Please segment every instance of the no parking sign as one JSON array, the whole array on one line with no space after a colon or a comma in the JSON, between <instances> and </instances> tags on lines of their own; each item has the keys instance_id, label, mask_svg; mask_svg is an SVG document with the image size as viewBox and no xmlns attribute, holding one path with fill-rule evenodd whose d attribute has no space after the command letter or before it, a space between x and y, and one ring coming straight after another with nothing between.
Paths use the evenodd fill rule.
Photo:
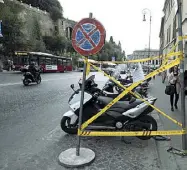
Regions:
<instances>
[{"instance_id":1,"label":"no parking sign","mask_svg":"<svg viewBox=\"0 0 187 170\"><path fill-rule=\"evenodd\" d=\"M101 50L104 45L105 41L106 33L104 26L97 20L92 18L86 18L84 19L83 19L75 25L75 26L72 33L72 44L75 50L80 54L84 56L87 56L92 55L97 53Z\"/></svg>"}]
</instances>

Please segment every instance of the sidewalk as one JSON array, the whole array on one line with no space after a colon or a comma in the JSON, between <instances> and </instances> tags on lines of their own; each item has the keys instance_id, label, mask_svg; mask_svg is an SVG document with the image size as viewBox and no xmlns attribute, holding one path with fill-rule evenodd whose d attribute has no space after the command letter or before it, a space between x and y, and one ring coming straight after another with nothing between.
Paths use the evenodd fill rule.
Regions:
<instances>
[{"instance_id":1,"label":"sidewalk","mask_svg":"<svg viewBox=\"0 0 187 170\"><path fill-rule=\"evenodd\" d=\"M163 168L167 170L187 170L187 157L181 157L167 152L167 149L171 146L178 149L182 149L182 136L171 136L171 141L164 141L156 142L158 147L158 153L159 153ZM150 88L150 92L153 96L158 98L156 105L159 109L163 111L170 116L180 122L182 122L181 119L182 119L180 109L180 100L178 104L179 109L172 112L171 111L170 105L169 96L165 95L165 84L162 84L161 76L157 76L156 79L151 81L152 84ZM181 128L160 114L158 113L160 118L158 123L159 125L159 130L181 130Z\"/></svg>"},{"instance_id":2,"label":"sidewalk","mask_svg":"<svg viewBox=\"0 0 187 170\"><path fill-rule=\"evenodd\" d=\"M14 74L22 73L19 71L10 71L4 70L1 72L0 73L12 74L16 73Z\"/></svg>"}]
</instances>

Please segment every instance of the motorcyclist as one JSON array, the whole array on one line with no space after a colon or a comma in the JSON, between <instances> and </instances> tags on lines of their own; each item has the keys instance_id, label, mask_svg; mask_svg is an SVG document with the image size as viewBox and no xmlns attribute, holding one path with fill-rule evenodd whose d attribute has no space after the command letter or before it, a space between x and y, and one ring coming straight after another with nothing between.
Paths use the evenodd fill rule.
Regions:
<instances>
[{"instance_id":1,"label":"motorcyclist","mask_svg":"<svg viewBox=\"0 0 187 170\"><path fill-rule=\"evenodd\" d=\"M28 70L33 76L36 81L36 78L38 74L38 69L35 62L32 61L28 68Z\"/></svg>"}]
</instances>

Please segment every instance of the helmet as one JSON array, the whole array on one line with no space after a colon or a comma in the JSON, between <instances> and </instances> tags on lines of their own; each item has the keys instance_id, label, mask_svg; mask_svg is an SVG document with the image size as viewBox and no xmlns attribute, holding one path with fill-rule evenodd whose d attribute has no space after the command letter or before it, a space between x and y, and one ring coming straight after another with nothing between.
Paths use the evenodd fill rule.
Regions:
<instances>
[{"instance_id":1,"label":"helmet","mask_svg":"<svg viewBox=\"0 0 187 170\"><path fill-rule=\"evenodd\" d=\"M31 66L35 66L36 65L34 61L32 61L31 64Z\"/></svg>"}]
</instances>

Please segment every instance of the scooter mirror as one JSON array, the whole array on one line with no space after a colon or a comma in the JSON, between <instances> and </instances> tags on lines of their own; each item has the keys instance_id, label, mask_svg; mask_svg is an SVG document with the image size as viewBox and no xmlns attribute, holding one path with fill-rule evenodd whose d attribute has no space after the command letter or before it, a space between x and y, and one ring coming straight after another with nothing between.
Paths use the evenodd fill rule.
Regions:
<instances>
[{"instance_id":1,"label":"scooter mirror","mask_svg":"<svg viewBox=\"0 0 187 170\"><path fill-rule=\"evenodd\" d=\"M73 90L74 88L74 84L71 84L70 86Z\"/></svg>"}]
</instances>

